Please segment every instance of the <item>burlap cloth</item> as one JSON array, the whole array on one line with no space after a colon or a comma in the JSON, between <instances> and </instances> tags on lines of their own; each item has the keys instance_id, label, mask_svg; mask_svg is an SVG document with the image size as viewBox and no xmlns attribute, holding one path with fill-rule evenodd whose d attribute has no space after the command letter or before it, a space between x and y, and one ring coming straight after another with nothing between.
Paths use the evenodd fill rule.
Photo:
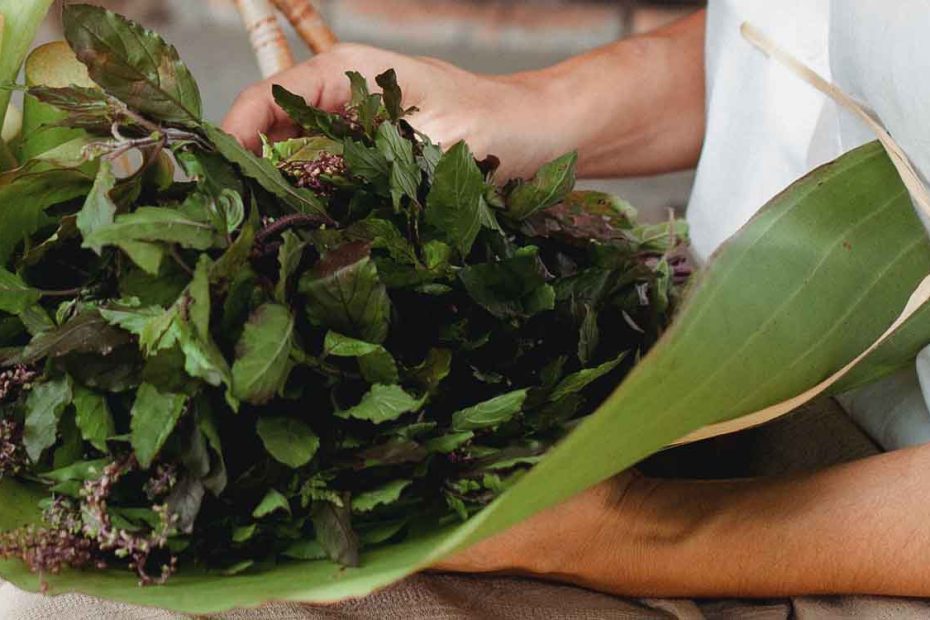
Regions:
<instances>
[{"instance_id":1,"label":"burlap cloth","mask_svg":"<svg viewBox=\"0 0 930 620\"><path fill-rule=\"evenodd\" d=\"M214 616L224 620L384 619L410 620L476 618L501 619L679 619L683 620L742 619L759 620L857 618L872 620L930 618L930 601L873 597L804 597L770 600L683 600L625 599L567 586L520 578L440 575L420 575L367 598L326 607L280 604ZM660 454L642 465L647 474L681 477L710 478L774 474L813 469L875 453L875 447L831 400L822 400L774 424L731 437ZM119 605L77 595L67 595L53 598L24 593L5 583L0 586L0 620L186 620L184 616L162 611Z\"/></svg>"}]
</instances>

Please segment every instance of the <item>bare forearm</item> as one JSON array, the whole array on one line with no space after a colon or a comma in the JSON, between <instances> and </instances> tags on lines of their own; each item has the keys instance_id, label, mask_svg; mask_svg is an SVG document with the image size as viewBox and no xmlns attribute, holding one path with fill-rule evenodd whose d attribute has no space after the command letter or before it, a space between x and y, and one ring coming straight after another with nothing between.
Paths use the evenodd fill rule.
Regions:
<instances>
[{"instance_id":1,"label":"bare forearm","mask_svg":"<svg viewBox=\"0 0 930 620\"><path fill-rule=\"evenodd\" d=\"M584 176L621 176L659 173L690 167L696 163L704 135L704 11L655 32L609 45L542 71L520 75L525 79L544 86L548 99L559 101L559 128L553 127L547 131L568 131L580 153L579 171Z\"/></svg>"},{"instance_id":2,"label":"bare forearm","mask_svg":"<svg viewBox=\"0 0 930 620\"><path fill-rule=\"evenodd\" d=\"M767 596L833 593L930 596L930 447L896 452L841 466L806 477L772 481L686 482L636 481L617 506L606 493L588 499L589 506L577 512L588 515L586 524L578 523L573 539L586 541L575 549L567 548L530 567L528 571L619 594L667 596Z\"/></svg>"}]
</instances>

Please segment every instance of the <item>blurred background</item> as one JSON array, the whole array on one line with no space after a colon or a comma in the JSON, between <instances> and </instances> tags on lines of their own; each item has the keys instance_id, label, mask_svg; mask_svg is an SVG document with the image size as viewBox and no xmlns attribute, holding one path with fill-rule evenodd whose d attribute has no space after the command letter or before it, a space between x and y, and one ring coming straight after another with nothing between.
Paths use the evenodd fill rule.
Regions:
<instances>
[{"instance_id":1,"label":"blurred background","mask_svg":"<svg viewBox=\"0 0 930 620\"><path fill-rule=\"evenodd\" d=\"M371 44L406 53L438 57L476 72L503 73L543 67L618 39L654 29L702 7L701 0L318 0L314 2L341 40ZM176 46L200 84L208 118L218 121L243 87L261 77L233 0L84 0L108 7L159 31ZM649 178L584 182L585 186L606 190L623 197L639 208L644 218L654 220L666 217L669 207L680 211L688 200L694 173L685 172ZM56 10L41 34L42 41L61 38ZM303 59L310 54L282 17L296 56Z\"/></svg>"}]
</instances>

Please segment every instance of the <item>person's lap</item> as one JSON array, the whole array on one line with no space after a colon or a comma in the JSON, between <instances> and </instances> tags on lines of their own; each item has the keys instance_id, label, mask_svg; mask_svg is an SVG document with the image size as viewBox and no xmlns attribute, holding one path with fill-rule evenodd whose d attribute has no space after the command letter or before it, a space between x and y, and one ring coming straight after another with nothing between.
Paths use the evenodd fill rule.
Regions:
<instances>
[{"instance_id":1,"label":"person's lap","mask_svg":"<svg viewBox=\"0 0 930 620\"><path fill-rule=\"evenodd\" d=\"M808 597L768 600L706 600L626 599L559 584L511 577L422 574L367 598L324 607L289 604L277 604L254 610L242 610L217 616L226 620L291 620L340 618L417 620L440 618L619 618L667 618L696 619L753 617L758 619L807 618L930 618L930 601L873 597ZM876 453L877 449L832 400L821 400L776 423L735 436L660 454L642 465L650 475L720 478L779 474L822 467ZM8 584L0 584L0 620L45 620L52 617L73 620L176 620L184 617L170 612L125 606L76 595L49 597L21 592Z\"/></svg>"}]
</instances>

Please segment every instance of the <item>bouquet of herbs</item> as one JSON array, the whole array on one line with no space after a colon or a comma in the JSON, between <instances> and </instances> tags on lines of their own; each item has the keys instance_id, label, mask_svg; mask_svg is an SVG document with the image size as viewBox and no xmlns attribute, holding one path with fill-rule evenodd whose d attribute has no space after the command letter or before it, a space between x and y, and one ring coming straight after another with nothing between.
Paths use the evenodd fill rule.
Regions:
<instances>
[{"instance_id":1,"label":"bouquet of herbs","mask_svg":"<svg viewBox=\"0 0 930 620\"><path fill-rule=\"evenodd\" d=\"M378 93L370 93L365 77L351 72L352 101L341 114L325 113L277 86L275 100L304 132L301 138L266 144L261 158L245 150L231 137L202 119L199 89L173 48L149 31L101 8L70 4L64 14L67 44L86 69L69 86L28 85L31 110L45 110L46 130L67 134L8 176L0 218L0 474L30 481L44 488L44 522L0 535L0 557L23 559L37 573L127 563L143 583L164 582L174 571L197 565L231 574L281 563L325 558L344 566L358 566L360 550L471 517L503 492L602 400L664 331L688 272L679 251L685 229L679 220L643 227L628 204L601 193L574 191L574 153L545 165L533 179L496 183L494 157L477 162L464 142L443 150L411 127L393 71L377 76Z\"/></svg>"},{"instance_id":2,"label":"bouquet of herbs","mask_svg":"<svg viewBox=\"0 0 930 620\"><path fill-rule=\"evenodd\" d=\"M561 157L529 180L497 183L494 160L475 161L463 143L442 151L410 127L392 73L378 77L378 94L352 73L353 102L341 115L319 111L280 88L276 98L304 131L303 138L271 145L260 158L202 119L198 89L174 50L154 34L100 9L71 4L64 13L68 43L42 47L28 59L22 138L0 142L0 556L0 577L28 590L72 591L197 615L282 600L317 602L364 595L432 564L633 465L673 442L718 434L785 413L817 394L863 385L909 364L930 339L928 285L909 296L930 270L930 245L892 162L875 143L858 148L788 187L719 250L678 303L677 287L688 271L677 256L684 224L638 227L628 206L606 195L572 192L574 156ZM51 0L0 0L0 83L13 80ZM10 93L0 87L0 117ZM170 577L166 587L136 587Z\"/></svg>"}]
</instances>

